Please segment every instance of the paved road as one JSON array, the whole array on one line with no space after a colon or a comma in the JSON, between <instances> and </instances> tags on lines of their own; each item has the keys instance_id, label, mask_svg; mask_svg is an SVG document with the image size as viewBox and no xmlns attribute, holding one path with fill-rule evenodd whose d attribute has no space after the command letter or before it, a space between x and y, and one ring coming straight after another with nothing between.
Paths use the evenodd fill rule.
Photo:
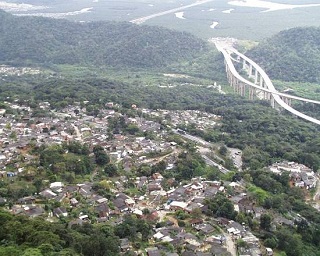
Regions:
<instances>
[{"instance_id":1,"label":"paved road","mask_svg":"<svg viewBox=\"0 0 320 256\"><path fill-rule=\"evenodd\" d=\"M212 147L212 144L198 137L188 134L184 132L182 133L178 132L178 130L173 129L172 131L177 134L178 134L183 137L193 141L207 147Z\"/></svg>"},{"instance_id":2,"label":"paved road","mask_svg":"<svg viewBox=\"0 0 320 256\"><path fill-rule=\"evenodd\" d=\"M82 137L80 132L77 126L73 124L72 125L75 130L77 138L81 141Z\"/></svg>"},{"instance_id":3,"label":"paved road","mask_svg":"<svg viewBox=\"0 0 320 256\"><path fill-rule=\"evenodd\" d=\"M199 0L192 4L187 5L175 8L165 11L157 13L139 18L130 21L131 23L140 24L141 24L150 19L165 15L171 13L177 12L192 7L204 4L205 3L211 2L215 0Z\"/></svg>"},{"instance_id":4,"label":"paved road","mask_svg":"<svg viewBox=\"0 0 320 256\"><path fill-rule=\"evenodd\" d=\"M206 155L201 155L202 157L208 165L217 167L220 171L221 172L225 174L229 172L230 172L230 171L221 165L208 158Z\"/></svg>"},{"instance_id":5,"label":"paved road","mask_svg":"<svg viewBox=\"0 0 320 256\"><path fill-rule=\"evenodd\" d=\"M184 132L185 133L180 133L176 130L173 129L173 132L182 136L183 137L193 141L205 147L210 148L212 147L212 144L198 137L194 136L191 135ZM229 172L229 170L228 170L220 164L217 163L212 160L203 153L203 148L199 148L201 149L199 150L202 157L208 165L217 167L221 172L225 174ZM222 158L221 160L223 161Z\"/></svg>"},{"instance_id":6,"label":"paved road","mask_svg":"<svg viewBox=\"0 0 320 256\"><path fill-rule=\"evenodd\" d=\"M226 238L226 244L227 250L233 255L231 256L236 256L237 254L235 242L233 241L231 235L227 233L224 233L224 235Z\"/></svg>"},{"instance_id":7,"label":"paved road","mask_svg":"<svg viewBox=\"0 0 320 256\"><path fill-rule=\"evenodd\" d=\"M236 167L237 169L241 171L242 163L242 154L241 150L234 148L228 148L228 149L230 152L230 156L233 161L233 163Z\"/></svg>"}]
</instances>

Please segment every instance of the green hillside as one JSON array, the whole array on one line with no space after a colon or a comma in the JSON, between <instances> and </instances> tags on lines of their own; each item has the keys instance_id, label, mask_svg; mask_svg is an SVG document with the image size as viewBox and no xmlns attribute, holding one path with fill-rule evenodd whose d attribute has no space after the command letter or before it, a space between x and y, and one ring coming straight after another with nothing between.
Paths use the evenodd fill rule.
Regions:
<instances>
[{"instance_id":1,"label":"green hillside","mask_svg":"<svg viewBox=\"0 0 320 256\"><path fill-rule=\"evenodd\" d=\"M205 42L185 32L177 32L158 27L140 26L134 25L130 23L102 22L77 23L68 21L37 17L21 17L13 16L0 10L0 61L9 63L18 64L24 63L63 64L107 65L115 67L130 67L145 68L162 67L178 61L183 61L190 60L202 52L207 50L207 46Z\"/></svg>"},{"instance_id":2,"label":"green hillside","mask_svg":"<svg viewBox=\"0 0 320 256\"><path fill-rule=\"evenodd\" d=\"M320 28L312 27L307 27L303 28L295 28L283 31L261 43L246 54L261 65L272 79L277 79L285 81L310 82L320 83Z\"/></svg>"}]
</instances>

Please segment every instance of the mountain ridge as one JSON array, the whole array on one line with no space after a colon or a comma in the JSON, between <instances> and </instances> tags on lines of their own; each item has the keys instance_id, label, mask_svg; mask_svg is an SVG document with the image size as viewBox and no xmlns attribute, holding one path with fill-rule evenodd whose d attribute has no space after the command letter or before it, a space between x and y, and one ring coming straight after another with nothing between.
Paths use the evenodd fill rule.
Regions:
<instances>
[{"instance_id":1,"label":"mountain ridge","mask_svg":"<svg viewBox=\"0 0 320 256\"><path fill-rule=\"evenodd\" d=\"M0 10L0 46L2 50L0 53L0 61L4 62L19 63L28 61L34 63L103 65L107 65L117 67L130 67L145 68L162 67L181 60L189 60L208 49L207 43L186 32L178 32L163 28L146 26L139 26L126 22L98 22L78 23L60 19L54 19L39 17L18 17Z\"/></svg>"},{"instance_id":2,"label":"mountain ridge","mask_svg":"<svg viewBox=\"0 0 320 256\"><path fill-rule=\"evenodd\" d=\"M298 27L291 29L285 30L262 42L259 45L247 52L247 55L264 68L267 73L272 79L276 79L286 81L306 82L319 83L320 81L320 27Z\"/></svg>"}]
</instances>

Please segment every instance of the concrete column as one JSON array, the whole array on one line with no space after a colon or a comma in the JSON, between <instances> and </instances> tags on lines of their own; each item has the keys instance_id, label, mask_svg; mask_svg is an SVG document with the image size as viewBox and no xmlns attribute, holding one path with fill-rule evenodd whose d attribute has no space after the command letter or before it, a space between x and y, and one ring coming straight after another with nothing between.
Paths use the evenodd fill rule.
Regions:
<instances>
[{"instance_id":1,"label":"concrete column","mask_svg":"<svg viewBox=\"0 0 320 256\"><path fill-rule=\"evenodd\" d=\"M239 95L242 96L242 87L243 85L240 81L239 83Z\"/></svg>"},{"instance_id":2,"label":"concrete column","mask_svg":"<svg viewBox=\"0 0 320 256\"><path fill-rule=\"evenodd\" d=\"M251 88L251 100L255 99L254 98L255 89L253 88Z\"/></svg>"},{"instance_id":3,"label":"concrete column","mask_svg":"<svg viewBox=\"0 0 320 256\"><path fill-rule=\"evenodd\" d=\"M253 66L250 64L249 65L249 77L253 76L252 75Z\"/></svg>"},{"instance_id":4,"label":"concrete column","mask_svg":"<svg viewBox=\"0 0 320 256\"><path fill-rule=\"evenodd\" d=\"M232 85L235 93L239 93L238 92L237 90L238 90L237 86L236 79L237 78L233 77L233 84Z\"/></svg>"},{"instance_id":5,"label":"concrete column","mask_svg":"<svg viewBox=\"0 0 320 256\"><path fill-rule=\"evenodd\" d=\"M239 81L237 81L237 94L241 94L241 83L240 85Z\"/></svg>"},{"instance_id":6,"label":"concrete column","mask_svg":"<svg viewBox=\"0 0 320 256\"><path fill-rule=\"evenodd\" d=\"M265 87L264 81L261 75L260 76L260 87L264 88L264 85Z\"/></svg>"},{"instance_id":7,"label":"concrete column","mask_svg":"<svg viewBox=\"0 0 320 256\"><path fill-rule=\"evenodd\" d=\"M257 70L255 68L255 72L254 76L255 82L253 83L257 84L258 82L258 78L259 74Z\"/></svg>"},{"instance_id":8,"label":"concrete column","mask_svg":"<svg viewBox=\"0 0 320 256\"><path fill-rule=\"evenodd\" d=\"M255 89L251 87L249 89L249 99L252 100L254 99L255 93Z\"/></svg>"},{"instance_id":9,"label":"concrete column","mask_svg":"<svg viewBox=\"0 0 320 256\"><path fill-rule=\"evenodd\" d=\"M247 60L243 59L243 69L246 69L246 61Z\"/></svg>"},{"instance_id":10,"label":"concrete column","mask_svg":"<svg viewBox=\"0 0 320 256\"><path fill-rule=\"evenodd\" d=\"M245 83L241 83L241 96L244 97L245 95L245 88L246 84Z\"/></svg>"},{"instance_id":11,"label":"concrete column","mask_svg":"<svg viewBox=\"0 0 320 256\"><path fill-rule=\"evenodd\" d=\"M275 108L275 101L273 97L271 95L271 101L270 101L272 109L273 108Z\"/></svg>"},{"instance_id":12,"label":"concrete column","mask_svg":"<svg viewBox=\"0 0 320 256\"><path fill-rule=\"evenodd\" d=\"M232 85L232 77L233 77L229 69L228 68L227 78L228 76L228 81L230 85L231 87Z\"/></svg>"},{"instance_id":13,"label":"concrete column","mask_svg":"<svg viewBox=\"0 0 320 256\"><path fill-rule=\"evenodd\" d=\"M243 96L245 96L245 85L246 84L242 83L241 92L241 96L245 97Z\"/></svg>"}]
</instances>

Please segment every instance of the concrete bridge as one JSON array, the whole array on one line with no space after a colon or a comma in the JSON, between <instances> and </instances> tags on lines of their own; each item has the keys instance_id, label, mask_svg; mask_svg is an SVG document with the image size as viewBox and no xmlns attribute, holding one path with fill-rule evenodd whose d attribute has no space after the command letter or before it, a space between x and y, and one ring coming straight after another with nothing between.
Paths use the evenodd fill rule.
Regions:
<instances>
[{"instance_id":1,"label":"concrete bridge","mask_svg":"<svg viewBox=\"0 0 320 256\"><path fill-rule=\"evenodd\" d=\"M242 54L232 47L219 42L215 42L217 49L223 54L225 61L227 77L230 85L233 87L236 92L242 96L247 96L251 99L255 99L268 100L273 108L284 109L296 116L316 124L320 125L320 120L313 118L298 111L291 107L292 100L299 100L307 103L320 104L319 101L307 99L279 92L275 88L268 76L261 67L249 58ZM241 76L236 69L233 62L241 63L243 69L247 71L250 81Z\"/></svg>"}]
</instances>

